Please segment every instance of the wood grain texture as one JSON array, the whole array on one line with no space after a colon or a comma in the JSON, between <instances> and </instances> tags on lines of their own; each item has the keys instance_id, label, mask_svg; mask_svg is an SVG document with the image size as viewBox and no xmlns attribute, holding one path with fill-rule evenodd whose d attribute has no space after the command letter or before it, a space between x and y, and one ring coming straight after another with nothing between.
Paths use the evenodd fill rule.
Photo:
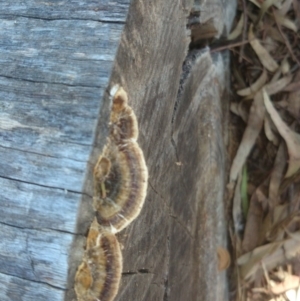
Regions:
<instances>
[{"instance_id":1,"label":"wood grain texture","mask_svg":"<svg viewBox=\"0 0 300 301\"><path fill-rule=\"evenodd\" d=\"M172 229L171 250L176 248L176 253L171 252L170 261L171 272L169 285L173 288L170 294L170 300L180 295L182 300L186 294L194 294L198 300L227 300L225 274L218 271L217 246L226 246L226 228L223 199L225 180L225 159L224 144L222 136L223 117L221 101L226 86L224 61L220 54L212 59L207 49L199 53L190 75L185 84L184 91L178 105L174 122L173 137L177 152L178 159L182 164L175 176L171 191L171 199L179 200L173 203L173 213L184 228L176 226ZM183 288L179 289L177 276L181 269L175 265L180 256L186 264ZM186 238L186 243L182 244L182 236ZM218 72L223 70L223 74ZM191 134L195 132L195 137Z\"/></svg>"},{"instance_id":2,"label":"wood grain texture","mask_svg":"<svg viewBox=\"0 0 300 301\"><path fill-rule=\"evenodd\" d=\"M157 0L146 4L139 1L133 1L117 58L111 84L121 83L129 93L129 104L135 111L139 124L140 135L138 141L144 153L149 172L149 188L145 204L140 216L119 237L123 244L124 270L121 287L116 300L162 300L166 301L197 300L226 300L226 274L217 272L217 245L226 246L226 239L223 203L225 160L225 153L223 141L224 122L222 110L229 99L222 99L228 83L228 64L219 56L212 59L207 49L200 57L182 89L181 97L177 99L183 62L186 56L189 42L189 34L185 29L192 1L175 2ZM177 107L174 123L172 125L173 111Z\"/></svg>"},{"instance_id":3,"label":"wood grain texture","mask_svg":"<svg viewBox=\"0 0 300 301\"><path fill-rule=\"evenodd\" d=\"M218 273L217 246L226 246L226 229L223 203L225 160L223 140L223 120L221 100L226 82L224 72L225 66L222 57L218 56L213 60L207 50L200 54L184 86L182 95L178 100L175 118L172 126L172 113L166 118L162 113L160 123L157 119L147 133L143 135L140 144L146 152L146 160L149 170L149 185L148 196L140 217L125 232L121 237L124 245L124 276L117 300L128 300L134 295L136 300L227 300L227 285L225 272ZM170 106L170 110L176 106L174 102L158 98L144 101L142 109L152 113L148 106ZM149 118L140 118L140 132L144 133L142 124L149 122ZM154 135L152 143L147 139ZM168 123L161 125L167 118Z\"/></svg>"},{"instance_id":4,"label":"wood grain texture","mask_svg":"<svg viewBox=\"0 0 300 301\"><path fill-rule=\"evenodd\" d=\"M51 21L40 19L17 17L0 20L1 31L0 36L1 40L5 41L1 51L0 70L0 76L10 77L29 81L93 87L105 87L107 83L107 79L110 75L111 63L114 59L114 55L115 51L110 51L117 47L120 32L124 24L104 23L95 21L75 20L55 20Z\"/></svg>"},{"instance_id":5,"label":"wood grain texture","mask_svg":"<svg viewBox=\"0 0 300 301\"><path fill-rule=\"evenodd\" d=\"M77 211L73 210L77 207L73 204L78 204L82 196L80 193L76 193L61 189L49 188L45 187L4 178L0 178L0 184L1 188L0 195L1 202L0 213L0 222L6 224L21 228L40 229L51 229L75 234L76 227Z\"/></svg>"},{"instance_id":6,"label":"wood grain texture","mask_svg":"<svg viewBox=\"0 0 300 301\"><path fill-rule=\"evenodd\" d=\"M95 0L91 0L87 2L82 0L62 0L58 2L55 0L42 1L36 0L26 0L24 1L15 1L13 7L10 3L6 2L1 3L0 11L0 15L12 17L19 16L49 20L59 19L76 20L93 20L105 22L125 22L130 1L131 0L103 0L99 1Z\"/></svg>"},{"instance_id":7,"label":"wood grain texture","mask_svg":"<svg viewBox=\"0 0 300 301\"><path fill-rule=\"evenodd\" d=\"M0 48L0 186L0 225L2 236L0 247L0 300L40 300L62 301L65 297L65 293L70 287L69 274L74 276L76 269L82 258L86 232L92 218L92 183L85 183L91 152L102 148L105 143L109 113L109 107L102 99L110 77L122 30L125 22L130 1L52 1L18 0L13 2L1 3L0 12L0 38L2 42ZM97 134L102 136L102 140L96 144L93 137Z\"/></svg>"},{"instance_id":8,"label":"wood grain texture","mask_svg":"<svg viewBox=\"0 0 300 301\"><path fill-rule=\"evenodd\" d=\"M1 273L14 276L19 278L47 284L61 289L66 289L66 275L68 267L68 250L73 238L71 234L47 230L38 230L26 229L0 224L0 227L3 239L1 241ZM52 261L56 262L55 266Z\"/></svg>"},{"instance_id":9,"label":"wood grain texture","mask_svg":"<svg viewBox=\"0 0 300 301\"><path fill-rule=\"evenodd\" d=\"M12 301L10 300L19 301L27 301L38 300L42 301L55 300L63 300L64 294L64 290L59 289L39 282L35 282L8 275L2 274L0 272L0 281L1 297L3 301Z\"/></svg>"},{"instance_id":10,"label":"wood grain texture","mask_svg":"<svg viewBox=\"0 0 300 301\"><path fill-rule=\"evenodd\" d=\"M226 300L226 284L225 273L217 274L217 246L226 244L222 197L224 186L224 148L222 143L223 121L221 98L226 85L224 71L227 67L219 55L212 59L207 50L199 54L178 98L182 66L187 54L191 34L186 28L193 1L154 0L146 1L132 0L128 14L129 1L56 1L16 0L13 5L4 3L0 8L1 41L0 55L0 185L4 187L0 193L0 228L2 235L0 246L0 300L16 300L75 301L74 286L75 271L82 259L86 233L92 219L92 170L106 141L111 103L105 89L117 83L123 85L129 96L129 104L136 112L140 131L138 142L144 153L149 172L149 187L146 202L139 217L117 237L123 245L124 266L121 286L116 300L160 301L205 300ZM126 18L126 22L120 45L117 49Z\"/></svg>"}]
</instances>

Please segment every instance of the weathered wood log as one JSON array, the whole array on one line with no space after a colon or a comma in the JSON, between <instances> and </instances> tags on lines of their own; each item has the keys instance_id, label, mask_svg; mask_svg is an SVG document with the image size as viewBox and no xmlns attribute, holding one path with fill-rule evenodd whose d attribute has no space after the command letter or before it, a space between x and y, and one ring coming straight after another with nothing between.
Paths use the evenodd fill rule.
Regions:
<instances>
[{"instance_id":1,"label":"weathered wood log","mask_svg":"<svg viewBox=\"0 0 300 301\"><path fill-rule=\"evenodd\" d=\"M194 61L191 73L187 78L180 98L176 100L176 95L166 95L157 99L149 98L140 110L147 112L149 117L140 118L140 129L148 128L142 132L140 143L146 150L146 159L149 169L149 189L146 203L140 217L120 237L124 245L124 276L118 300L202 300L226 300L226 273L218 271L217 247L226 247L226 227L224 218L223 195L225 180L225 155L222 135L224 123L221 100L226 91L226 78L223 72L227 68L221 56L216 56L213 61L207 49ZM172 113L176 106L177 110L172 124ZM156 137L149 144L148 137ZM143 87L142 82L135 87ZM169 117L163 114L170 111ZM147 127L147 123L154 125ZM134 103L138 104L138 98Z\"/></svg>"},{"instance_id":2,"label":"weathered wood log","mask_svg":"<svg viewBox=\"0 0 300 301\"><path fill-rule=\"evenodd\" d=\"M123 243L124 273L121 287L117 300L226 300L226 273L217 271L217 246L226 246L226 228L223 209L223 192L225 180L225 149L222 141L226 118L222 113L228 104L228 96L226 92L228 85L228 62L219 56L212 59L208 51L199 57L186 82L182 89L182 96L177 100L180 78L184 72L181 66L186 57L188 45L190 40L185 28L192 2L157 1L145 4L135 0L131 6L112 78L112 83L121 82L129 94L129 100L137 115L140 128L139 143L144 152L149 170L149 186L146 202L139 218L120 235L120 239ZM172 123L173 113L177 106L177 110Z\"/></svg>"},{"instance_id":3,"label":"weathered wood log","mask_svg":"<svg viewBox=\"0 0 300 301\"><path fill-rule=\"evenodd\" d=\"M42 1L28 0L2 3L0 9L1 39L0 54L0 180L1 184L0 201L0 222L2 238L0 248L0 299L4 301L9 300L63 300L68 286L69 261L70 254L77 259L73 266L78 265L82 256L86 231L92 215L90 191L85 189L84 181L90 153L93 147L96 128L100 110L108 111L102 101L104 91L108 84L115 56L128 11L129 1L112 2L106 1L70 1Z\"/></svg>"},{"instance_id":4,"label":"weathered wood log","mask_svg":"<svg viewBox=\"0 0 300 301\"><path fill-rule=\"evenodd\" d=\"M117 300L173 300L226 300L226 273L217 271L217 246L226 246L225 223L223 213L223 200L225 155L222 135L226 128L223 112L227 102L226 91L228 62L218 55L212 58L207 50L196 54L186 75L182 66L187 54L191 31L185 29L190 12L193 8L193 1L158 0L145 2L132 0L125 25L129 1L76 1L44 2L29 0L2 5L0 12L1 33L4 43L1 47L0 74L0 180L2 189L0 193L0 224L3 237L0 247L0 300L75 300L74 275L83 255L86 233L94 215L92 207L93 181L92 170L107 140L110 102L106 89L119 82L128 93L130 105L138 117L140 133L138 141L144 153L149 172L149 188L145 204L139 217L117 237L123 245L124 271Z\"/></svg>"}]
</instances>

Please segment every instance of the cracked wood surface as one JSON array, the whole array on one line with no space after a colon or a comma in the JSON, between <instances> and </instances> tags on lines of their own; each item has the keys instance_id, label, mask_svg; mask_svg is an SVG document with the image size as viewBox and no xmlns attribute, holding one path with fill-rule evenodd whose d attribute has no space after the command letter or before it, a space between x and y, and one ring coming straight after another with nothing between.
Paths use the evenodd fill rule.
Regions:
<instances>
[{"instance_id":1,"label":"cracked wood surface","mask_svg":"<svg viewBox=\"0 0 300 301\"><path fill-rule=\"evenodd\" d=\"M0 299L4 301L38 300L61 301L65 299L65 293L73 286L69 278L74 275L75 267L81 260L87 227L91 217L91 188L85 186L85 178L90 154L94 146L94 139L100 110L109 111L102 101L104 92L108 84L121 34L125 23L130 0L114 1L54 1L18 1L1 3L0 12L1 41L0 54L0 187L0 225L2 237L0 245ZM99 126L99 131L104 134L107 124ZM74 262L70 262L70 253Z\"/></svg>"},{"instance_id":2,"label":"cracked wood surface","mask_svg":"<svg viewBox=\"0 0 300 301\"><path fill-rule=\"evenodd\" d=\"M120 45L117 49L130 1L58 1L44 1L26 0L0 6L0 20L3 30L0 34L6 43L1 47L0 72L0 154L2 158L0 171L1 193L0 227L3 234L0 250L0 276L1 300L29 300L74 301L74 275L82 256L86 232L93 218L92 205L92 169L106 141L110 104L105 88L116 83L122 84L129 95L129 104L135 110L139 123L140 135L138 141L144 153L149 172L148 194L140 216L117 237L123 245L124 271L116 301L132 300L143 301L226 300L226 275L217 271L217 245L225 246L226 240L223 212L224 166L224 147L222 142L223 110L226 106L226 99L221 103L226 84L224 73L227 67L221 56L210 57L207 51L202 52L194 63L196 67L183 85L181 97L177 98L183 62L187 56L190 34L186 29L187 19L193 4L192 0L175 1L169 0L140 1L132 0ZM172 119L175 105L177 110L172 124Z\"/></svg>"},{"instance_id":3,"label":"cracked wood surface","mask_svg":"<svg viewBox=\"0 0 300 301\"><path fill-rule=\"evenodd\" d=\"M228 104L227 88L228 84L228 62L219 55L212 58L207 50L199 56L182 90L181 98L177 100L177 96L182 69L182 64L187 54L190 37L185 25L193 1L175 2L171 0L144 2L136 0L132 3L118 53L110 84L121 83L128 92L130 105L136 113L140 131L138 142L144 153L149 172L149 184L147 197L140 216L118 236L123 245L124 269L120 290L116 300L178 301L187 300L227 300L227 285L225 272L217 271L217 246L226 247L226 227L224 218L223 197L225 178L225 151L222 132L226 132L226 115L222 116ZM172 125L173 110L176 105L177 111Z\"/></svg>"}]
</instances>

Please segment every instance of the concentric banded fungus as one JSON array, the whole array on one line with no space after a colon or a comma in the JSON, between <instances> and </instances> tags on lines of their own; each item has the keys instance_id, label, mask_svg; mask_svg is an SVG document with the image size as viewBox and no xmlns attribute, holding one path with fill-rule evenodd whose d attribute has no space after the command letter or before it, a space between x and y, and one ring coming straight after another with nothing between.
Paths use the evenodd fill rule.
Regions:
<instances>
[{"instance_id":1,"label":"concentric banded fungus","mask_svg":"<svg viewBox=\"0 0 300 301\"><path fill-rule=\"evenodd\" d=\"M78 301L112 301L117 293L121 275L122 265L122 258L120 248L117 240L113 233L119 232L133 221L139 214L143 205L146 194L147 187L148 173L144 158L143 153L136 141L138 136L138 128L136 116L131 108L127 103L127 95L123 88L114 85L111 94L113 98L112 110L110 118L110 137L94 169L94 189L93 206L96 212L96 216L90 228L87 239L87 244L82 263L78 268L75 278L75 291L77 295Z\"/></svg>"},{"instance_id":2,"label":"concentric banded fungus","mask_svg":"<svg viewBox=\"0 0 300 301\"><path fill-rule=\"evenodd\" d=\"M131 108L127 103L128 99L127 94L122 87L113 86L111 95L113 99L112 110L110 118L110 137L94 169L94 186L95 191L93 201L93 205L96 212L97 219L100 224L107 229L115 233L120 231L131 223L139 214L143 205L147 188L148 173L143 154L136 141L138 134L138 128L136 116Z\"/></svg>"},{"instance_id":3,"label":"concentric banded fungus","mask_svg":"<svg viewBox=\"0 0 300 301\"><path fill-rule=\"evenodd\" d=\"M110 120L111 138L113 138L117 144L123 142L128 139L132 139L136 141L138 137L138 126L136 117L131 107L127 105L127 98L128 100L127 94L121 86L113 96L112 112L111 113ZM116 88L111 89L115 90Z\"/></svg>"},{"instance_id":4,"label":"concentric banded fungus","mask_svg":"<svg viewBox=\"0 0 300 301\"><path fill-rule=\"evenodd\" d=\"M146 166L142 152L137 143L133 141L129 141L123 145L116 145L111 141L107 145L95 168L94 177L95 175L95 195L93 203L98 221L101 225L114 233L119 232L134 220L140 212L143 205L146 193L148 175ZM108 158L111 164L109 172L107 174L106 164Z\"/></svg>"},{"instance_id":5,"label":"concentric banded fungus","mask_svg":"<svg viewBox=\"0 0 300 301\"><path fill-rule=\"evenodd\" d=\"M87 244L83 260L77 271L75 278L75 291L77 295L78 301L112 301L117 294L122 270L122 257L119 244L114 234L103 229L97 222L96 217L90 227L87 239Z\"/></svg>"}]
</instances>

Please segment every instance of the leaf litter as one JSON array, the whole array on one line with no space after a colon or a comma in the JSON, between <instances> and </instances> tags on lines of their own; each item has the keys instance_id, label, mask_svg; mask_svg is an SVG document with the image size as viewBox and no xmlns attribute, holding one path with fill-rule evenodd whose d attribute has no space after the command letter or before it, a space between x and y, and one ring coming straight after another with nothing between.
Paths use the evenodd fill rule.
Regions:
<instances>
[{"instance_id":1,"label":"leaf litter","mask_svg":"<svg viewBox=\"0 0 300 301\"><path fill-rule=\"evenodd\" d=\"M263 300L277 301L281 300L300 301L300 36L299 32L300 22L300 2L296 0L239 0L235 25L228 38L229 44L214 50L232 49L232 85L235 95L230 107L232 119L242 132L236 151L230 156L232 161L227 189L232 203L232 221L229 231L232 243L233 257L231 269L236 285L231 288L232 300L242 301ZM233 135L232 140L239 139Z\"/></svg>"}]
</instances>

